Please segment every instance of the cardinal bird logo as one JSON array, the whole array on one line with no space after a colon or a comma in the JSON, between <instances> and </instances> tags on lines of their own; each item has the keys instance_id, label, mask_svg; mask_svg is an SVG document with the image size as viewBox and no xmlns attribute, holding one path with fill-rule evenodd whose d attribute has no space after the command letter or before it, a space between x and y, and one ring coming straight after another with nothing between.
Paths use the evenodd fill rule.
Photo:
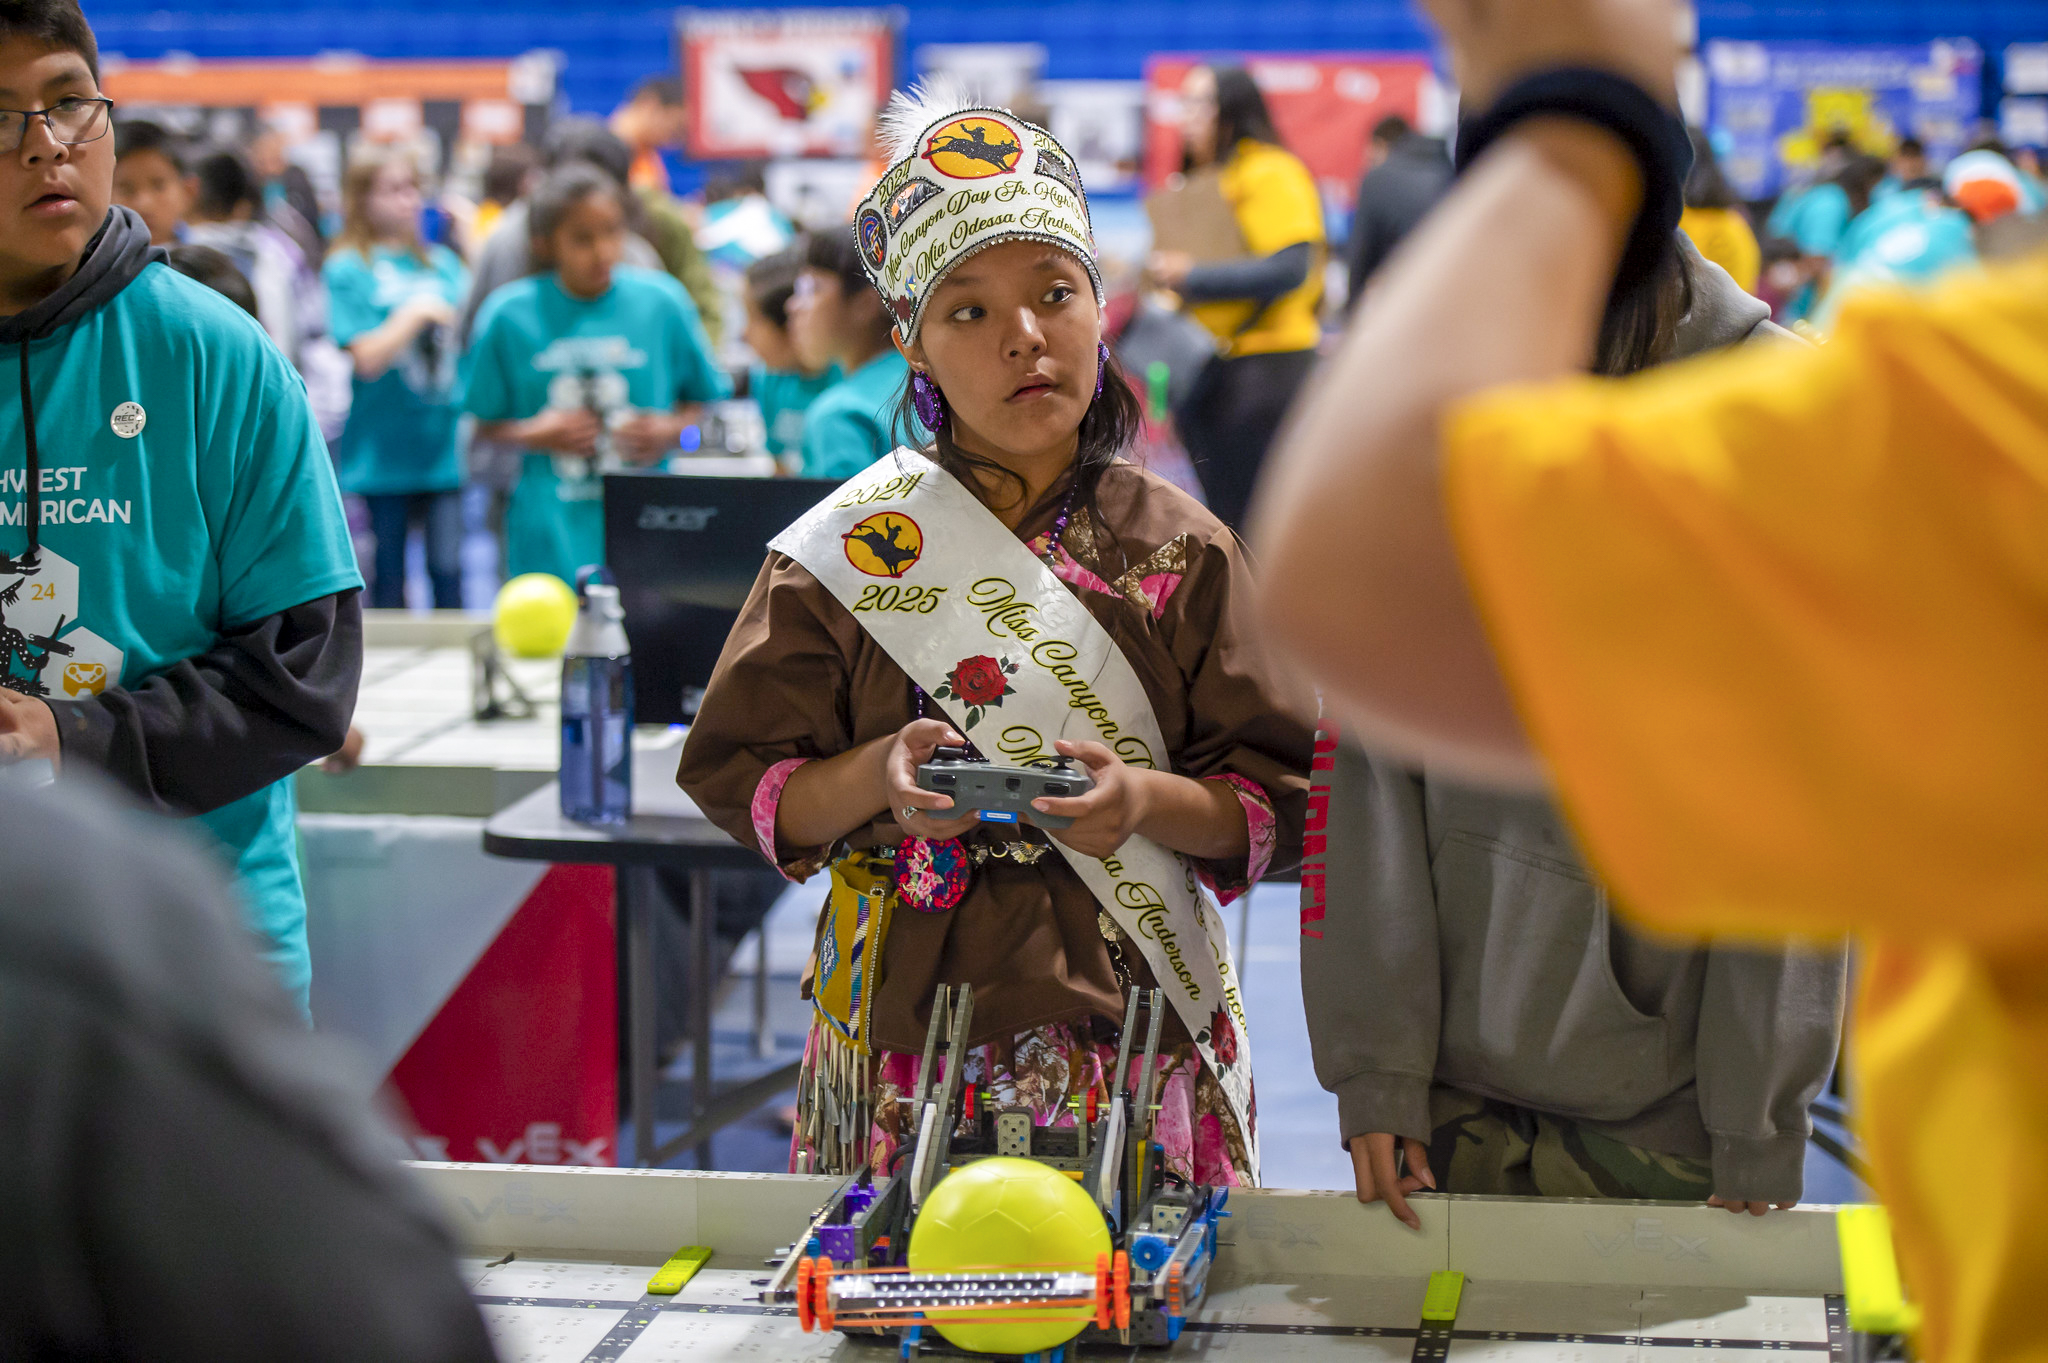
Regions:
<instances>
[{"instance_id":1,"label":"cardinal bird logo","mask_svg":"<svg viewBox=\"0 0 2048 1363\"><path fill-rule=\"evenodd\" d=\"M796 68L770 68L766 69L739 69L737 73L750 90L775 107L779 116L787 121L804 122L828 102L828 97L809 73Z\"/></svg>"},{"instance_id":2,"label":"cardinal bird logo","mask_svg":"<svg viewBox=\"0 0 2048 1363\"><path fill-rule=\"evenodd\" d=\"M1011 129L995 119L981 116L968 116L950 122L932 133L925 146L924 159L936 169L954 179L979 179L1014 172L1021 158L1023 149Z\"/></svg>"}]
</instances>

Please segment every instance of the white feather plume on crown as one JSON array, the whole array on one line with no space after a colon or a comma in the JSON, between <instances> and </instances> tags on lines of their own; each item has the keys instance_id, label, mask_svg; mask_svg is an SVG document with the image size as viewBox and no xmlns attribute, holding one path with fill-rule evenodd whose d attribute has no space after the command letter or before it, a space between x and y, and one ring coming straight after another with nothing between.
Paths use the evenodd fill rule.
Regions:
<instances>
[{"instance_id":1,"label":"white feather plume on crown","mask_svg":"<svg viewBox=\"0 0 2048 1363\"><path fill-rule=\"evenodd\" d=\"M921 78L910 90L894 92L878 119L877 131L888 160L891 165L917 153L924 133L939 121L967 110L986 106L965 81L949 72Z\"/></svg>"}]
</instances>

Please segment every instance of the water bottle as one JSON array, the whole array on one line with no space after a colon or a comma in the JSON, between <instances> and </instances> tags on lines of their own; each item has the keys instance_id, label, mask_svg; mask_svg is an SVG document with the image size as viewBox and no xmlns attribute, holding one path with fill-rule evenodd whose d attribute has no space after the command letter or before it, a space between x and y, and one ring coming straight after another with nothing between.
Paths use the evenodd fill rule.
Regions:
<instances>
[{"instance_id":1,"label":"water bottle","mask_svg":"<svg viewBox=\"0 0 2048 1363\"><path fill-rule=\"evenodd\" d=\"M586 567L578 575L578 613L564 653L560 700L562 729L559 786L563 817L593 824L624 824L631 811L631 737L634 705L629 642L623 628L623 611L617 586L599 579L604 570Z\"/></svg>"}]
</instances>

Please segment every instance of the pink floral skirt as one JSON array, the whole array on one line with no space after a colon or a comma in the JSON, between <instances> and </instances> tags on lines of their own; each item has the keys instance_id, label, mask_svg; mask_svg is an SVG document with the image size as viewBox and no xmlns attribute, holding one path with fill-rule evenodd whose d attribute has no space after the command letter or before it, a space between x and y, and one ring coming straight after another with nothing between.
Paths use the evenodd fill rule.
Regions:
<instances>
[{"instance_id":1,"label":"pink floral skirt","mask_svg":"<svg viewBox=\"0 0 2048 1363\"><path fill-rule=\"evenodd\" d=\"M1038 1126L1073 1127L1077 1116L1069 1101L1093 1089L1106 1094L1113 1079L1117 1051L1085 1022L1048 1024L1020 1033L1009 1041L984 1044L969 1051L964 1079L996 1106L1027 1106ZM1240 1187L1250 1182L1245 1142L1224 1094L1189 1043L1162 1051L1156 1060L1161 1077L1154 1141L1162 1146L1167 1170L1190 1183ZM912 1113L905 1099L914 1091L922 1056L880 1050L855 1072L866 1093L841 1093L828 1101L835 1106L851 1101L867 1130L865 1150L848 1148L822 1155L800 1119L791 1146L790 1172L846 1174L863 1161L887 1170L898 1149L913 1140ZM815 1024L805 1054L803 1093L817 1093L822 1042Z\"/></svg>"}]
</instances>

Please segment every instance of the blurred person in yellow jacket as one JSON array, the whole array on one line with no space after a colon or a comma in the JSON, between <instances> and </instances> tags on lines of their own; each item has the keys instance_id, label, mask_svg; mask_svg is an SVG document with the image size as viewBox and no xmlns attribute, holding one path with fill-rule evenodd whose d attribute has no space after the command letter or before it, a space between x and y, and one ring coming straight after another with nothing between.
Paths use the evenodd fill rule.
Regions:
<instances>
[{"instance_id":1,"label":"blurred person in yellow jacket","mask_svg":"<svg viewBox=\"0 0 2048 1363\"><path fill-rule=\"evenodd\" d=\"M1697 128L1688 129L1693 155L1693 168L1684 185L1684 209L1679 226L1705 258L1721 266L1744 292L1756 293L1761 269L1761 251L1755 232L1735 192L1720 167L1708 138Z\"/></svg>"},{"instance_id":2,"label":"blurred person in yellow jacket","mask_svg":"<svg viewBox=\"0 0 2048 1363\"><path fill-rule=\"evenodd\" d=\"M1321 681L1328 703L1383 752L1503 783L1550 784L1619 903L1649 925L1688 934L1855 936L1863 961L1854 1086L1879 1192L1890 1207L1908 1287L1925 1312L1918 1346L1935 1363L2042 1359L2048 1343L2048 833L2048 260L2040 257L1913 294L1877 291L1849 303L1829 346L1730 353L1619 381L1579 377L1616 277L1627 280L1645 233L1678 216L1677 154L1659 151L1674 87L1671 0L1434 0L1483 138L1462 181L1389 269L1272 465L1255 523L1263 613L1276 640Z\"/></svg>"},{"instance_id":3,"label":"blurred person in yellow jacket","mask_svg":"<svg viewBox=\"0 0 2048 1363\"><path fill-rule=\"evenodd\" d=\"M1296 392L1312 371L1322 333L1319 319L1327 245L1319 191L1305 164L1282 145L1263 96L1245 68L1200 66L1191 71L1181 90L1185 155L1190 169L1216 166L1222 195L1232 209L1247 255L1237 260L1198 263L1186 252L1155 252L1148 270L1155 282L1176 292L1217 343L1218 355L1201 373L1175 413L1180 436L1195 462L1210 510L1240 531L1260 466Z\"/></svg>"}]
</instances>

